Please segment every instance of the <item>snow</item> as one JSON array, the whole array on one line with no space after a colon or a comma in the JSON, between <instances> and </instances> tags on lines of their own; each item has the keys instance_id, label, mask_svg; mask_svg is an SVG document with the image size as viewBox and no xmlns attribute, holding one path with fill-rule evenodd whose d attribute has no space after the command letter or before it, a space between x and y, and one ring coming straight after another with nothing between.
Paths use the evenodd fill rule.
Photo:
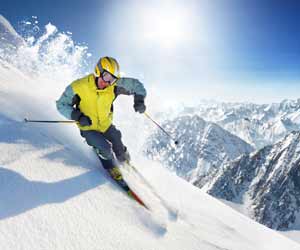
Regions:
<instances>
[{"instance_id":1,"label":"snow","mask_svg":"<svg viewBox=\"0 0 300 250\"><path fill-rule=\"evenodd\" d=\"M9 22L1 15L0 16L0 23L2 24L3 28L7 30L8 32L14 36L19 36L15 30Z\"/></svg>"},{"instance_id":2,"label":"snow","mask_svg":"<svg viewBox=\"0 0 300 250\"><path fill-rule=\"evenodd\" d=\"M132 111L125 115L120 112L121 107L130 109L132 104L122 99L116 103L116 122L123 132L125 142L132 153L134 165L169 205L163 204L143 182L134 176L132 172L123 170L128 182L134 187L138 186L143 199L152 210L148 211L129 198L110 180L93 153L84 142L73 125L25 124L21 119L27 116L31 118L53 119L60 118L55 109L55 101L69 82L70 74L63 75L56 72L57 62L52 69L50 63L46 72L35 69L37 74L29 75L10 65L0 61L0 153L0 249L86 249L121 250L141 249L145 250L176 249L181 250L196 249L215 250L220 249L241 250L279 250L283 249L300 250L300 245L242 215L173 174L161 165L138 156L141 149L144 128L143 119ZM68 64L68 72L72 72L74 64ZM177 216L169 216L171 211L178 212ZM61 49L56 42L57 50ZM79 62L82 58L76 57Z\"/></svg>"}]
</instances>

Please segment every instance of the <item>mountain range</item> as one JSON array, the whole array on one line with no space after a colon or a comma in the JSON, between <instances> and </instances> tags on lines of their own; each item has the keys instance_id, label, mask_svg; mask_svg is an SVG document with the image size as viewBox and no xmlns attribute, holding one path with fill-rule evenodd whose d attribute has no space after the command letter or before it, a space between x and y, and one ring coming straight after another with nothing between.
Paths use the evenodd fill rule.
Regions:
<instances>
[{"instance_id":1,"label":"mountain range","mask_svg":"<svg viewBox=\"0 0 300 250\"><path fill-rule=\"evenodd\" d=\"M279 140L287 134L294 130L298 130L300 126L300 99L296 100L284 100L280 103L264 104L242 103L230 103L211 101L203 101L198 105L194 107L184 107L178 115L191 115L196 114L204 119L208 121L214 122L221 126L221 127L238 136L256 148L259 149L267 145L272 144Z\"/></svg>"},{"instance_id":2,"label":"mountain range","mask_svg":"<svg viewBox=\"0 0 300 250\"><path fill-rule=\"evenodd\" d=\"M178 147L172 144L171 140L159 131L152 134L148 139L145 149L146 154L152 158L161 162L168 163L169 168L177 174L215 197L232 202L233 206L243 213L255 220L271 228L279 230L299 229L300 198L299 132L299 121L300 99L296 100L285 100L280 103L267 104L231 103L222 103L202 102L199 106L191 108L185 108L168 120L163 123L164 128L179 139Z\"/></svg>"},{"instance_id":3,"label":"mountain range","mask_svg":"<svg viewBox=\"0 0 300 250\"><path fill-rule=\"evenodd\" d=\"M204 184L207 178L217 171L223 165L227 162L236 158L242 154L251 152L255 149L250 145L238 137L225 130L215 123L205 121L197 115L186 115L184 116L180 116L172 120L167 121L162 125L177 137L180 143L175 146L169 138L164 135L161 131L158 131L147 139L145 152L147 156L164 163L168 165L170 169L174 171L180 176L191 182L201 179Z\"/></svg>"},{"instance_id":4,"label":"mountain range","mask_svg":"<svg viewBox=\"0 0 300 250\"><path fill-rule=\"evenodd\" d=\"M267 146L253 153L241 156L236 160L228 164L222 169L208 186L208 193L216 197L237 203L243 205L243 211L246 211L247 215L259 222L271 228L279 230L285 230L289 228L296 228L300 229L300 151L300 132L292 132L274 145Z\"/></svg>"}]
</instances>

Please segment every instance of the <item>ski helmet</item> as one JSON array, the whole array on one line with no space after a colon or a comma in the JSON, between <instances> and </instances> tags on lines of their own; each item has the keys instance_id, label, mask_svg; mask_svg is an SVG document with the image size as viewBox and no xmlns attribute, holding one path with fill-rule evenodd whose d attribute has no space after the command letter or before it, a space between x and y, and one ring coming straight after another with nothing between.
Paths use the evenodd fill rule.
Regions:
<instances>
[{"instance_id":1,"label":"ski helmet","mask_svg":"<svg viewBox=\"0 0 300 250\"><path fill-rule=\"evenodd\" d=\"M95 74L98 78L104 71L110 72L109 73L118 78L120 77L120 69L119 64L115 58L109 57L101 57L98 62L95 68Z\"/></svg>"}]
</instances>

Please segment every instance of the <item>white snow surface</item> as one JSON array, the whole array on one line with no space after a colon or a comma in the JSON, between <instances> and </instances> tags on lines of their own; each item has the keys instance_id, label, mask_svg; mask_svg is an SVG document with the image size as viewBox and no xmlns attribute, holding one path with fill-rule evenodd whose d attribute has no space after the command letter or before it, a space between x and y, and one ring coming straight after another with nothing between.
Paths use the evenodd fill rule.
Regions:
<instances>
[{"instance_id":1,"label":"white snow surface","mask_svg":"<svg viewBox=\"0 0 300 250\"><path fill-rule=\"evenodd\" d=\"M115 113L117 126L122 130L125 142L131 152L134 164L163 198L168 205L163 204L144 183L130 172L123 171L128 181L149 207L150 212L129 198L110 180L92 151L83 141L75 125L43 124L24 124L23 117L37 119L61 119L55 108L55 101L71 79L69 74L64 75L57 71L57 62L53 70L48 63L48 70L30 76L12 65L1 61L0 66L0 204L0 249L80 249L127 250L131 249L156 250L162 249L183 250L193 249L214 250L257 250L261 249L280 250L284 249L300 250L299 244L253 221L171 173L165 167L139 157L141 142L144 138L144 119L132 111L132 98L117 100ZM26 60L34 60L30 56L33 52L28 47ZM71 72L74 65L62 65ZM131 111L125 114L120 111L125 108ZM57 51L61 49L60 44L56 42ZM52 52L47 51L49 58Z\"/></svg>"}]
</instances>

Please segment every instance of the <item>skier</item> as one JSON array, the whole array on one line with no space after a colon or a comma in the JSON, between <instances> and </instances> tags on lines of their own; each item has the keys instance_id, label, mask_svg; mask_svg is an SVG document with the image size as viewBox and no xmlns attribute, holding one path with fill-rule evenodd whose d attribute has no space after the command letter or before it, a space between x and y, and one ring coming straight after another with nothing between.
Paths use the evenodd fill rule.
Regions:
<instances>
[{"instance_id":1,"label":"skier","mask_svg":"<svg viewBox=\"0 0 300 250\"><path fill-rule=\"evenodd\" d=\"M56 103L57 108L60 113L68 119L77 121L81 136L85 138L88 145L92 146L101 161L103 166L110 174L114 179L119 180L123 178L117 166L129 162L130 158L129 152L122 142L121 133L113 124L113 103L117 96L121 94L130 95L134 95L134 110L140 113L144 113L146 109L144 101L146 95L146 91L142 83L136 79L120 77L120 69L118 61L111 57L101 57L96 65L94 73L88 75L71 83L65 90L60 98Z\"/></svg>"}]
</instances>

